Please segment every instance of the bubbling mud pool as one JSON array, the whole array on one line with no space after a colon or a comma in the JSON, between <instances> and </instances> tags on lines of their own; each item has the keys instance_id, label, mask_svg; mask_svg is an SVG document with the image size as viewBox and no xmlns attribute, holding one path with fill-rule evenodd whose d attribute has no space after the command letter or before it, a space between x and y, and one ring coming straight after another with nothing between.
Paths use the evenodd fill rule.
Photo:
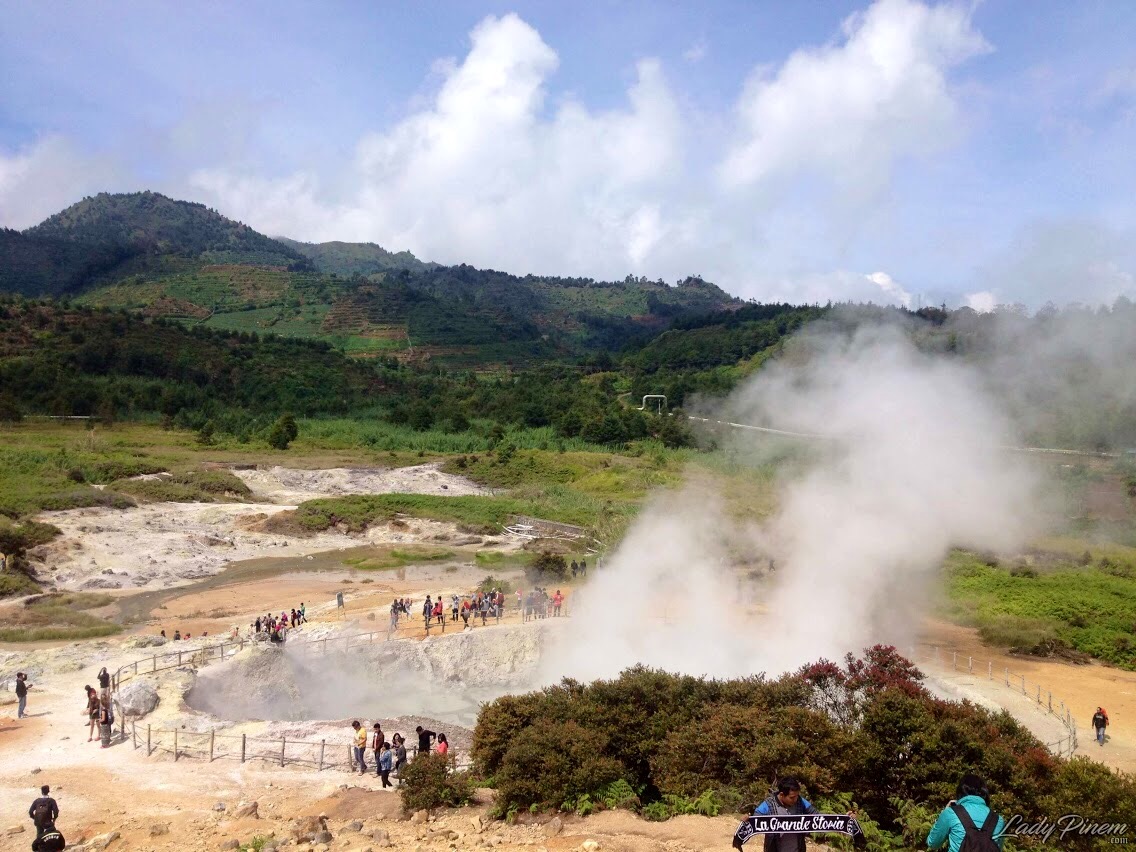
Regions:
<instances>
[{"instance_id":1,"label":"bubbling mud pool","mask_svg":"<svg viewBox=\"0 0 1136 852\"><path fill-rule=\"evenodd\" d=\"M190 707L228 721L266 720L273 721L328 720L361 717L425 716L472 729L481 705L506 694L526 692L536 688L539 664L544 648L558 625L551 621L533 624L475 629L421 640L378 641L343 649L343 638L330 641L325 652L320 641L294 642L280 647L266 644L247 649L228 661L203 669L184 698Z\"/></svg>"}]
</instances>

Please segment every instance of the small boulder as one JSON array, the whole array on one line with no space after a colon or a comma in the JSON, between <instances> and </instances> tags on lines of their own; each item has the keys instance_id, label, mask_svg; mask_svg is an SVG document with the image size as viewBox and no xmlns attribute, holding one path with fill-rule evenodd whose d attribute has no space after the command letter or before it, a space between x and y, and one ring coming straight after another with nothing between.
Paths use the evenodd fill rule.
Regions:
<instances>
[{"instance_id":1,"label":"small boulder","mask_svg":"<svg viewBox=\"0 0 1136 852\"><path fill-rule=\"evenodd\" d=\"M602 848L599 842L592 839L587 839L581 844L580 849L584 852L597 852Z\"/></svg>"},{"instance_id":2,"label":"small boulder","mask_svg":"<svg viewBox=\"0 0 1136 852\"><path fill-rule=\"evenodd\" d=\"M312 844L330 844L333 838L331 833L325 829L318 831L312 836Z\"/></svg>"},{"instance_id":3,"label":"small boulder","mask_svg":"<svg viewBox=\"0 0 1136 852\"><path fill-rule=\"evenodd\" d=\"M19 824L8 827L5 832L5 836L11 836L25 832L25 826Z\"/></svg>"},{"instance_id":4,"label":"small boulder","mask_svg":"<svg viewBox=\"0 0 1136 852\"><path fill-rule=\"evenodd\" d=\"M100 850L105 849L112 843L120 837L119 831L112 831L110 832L98 835L92 838L86 845L88 849Z\"/></svg>"},{"instance_id":5,"label":"small boulder","mask_svg":"<svg viewBox=\"0 0 1136 852\"><path fill-rule=\"evenodd\" d=\"M361 832L363 828L363 822L360 820L355 820L345 825L345 830L355 832Z\"/></svg>"},{"instance_id":6,"label":"small boulder","mask_svg":"<svg viewBox=\"0 0 1136 852\"><path fill-rule=\"evenodd\" d=\"M232 814L234 818L241 818L248 817L259 818L258 809L258 801L252 801L250 802L240 801Z\"/></svg>"},{"instance_id":7,"label":"small boulder","mask_svg":"<svg viewBox=\"0 0 1136 852\"><path fill-rule=\"evenodd\" d=\"M476 815L470 820L473 827L474 831L479 833L484 830L484 825L482 819L480 815Z\"/></svg>"},{"instance_id":8,"label":"small boulder","mask_svg":"<svg viewBox=\"0 0 1136 852\"><path fill-rule=\"evenodd\" d=\"M169 828L168 824L155 824L150 827L149 832L150 836L154 837L166 835L169 833Z\"/></svg>"},{"instance_id":9,"label":"small boulder","mask_svg":"<svg viewBox=\"0 0 1136 852\"><path fill-rule=\"evenodd\" d=\"M416 825L425 823L428 821L429 813L423 809L415 812L411 817L410 822Z\"/></svg>"},{"instance_id":10,"label":"small boulder","mask_svg":"<svg viewBox=\"0 0 1136 852\"><path fill-rule=\"evenodd\" d=\"M240 848L240 842L235 839L230 839L223 842L220 847L223 850L235 850Z\"/></svg>"},{"instance_id":11,"label":"small boulder","mask_svg":"<svg viewBox=\"0 0 1136 852\"><path fill-rule=\"evenodd\" d=\"M116 700L123 715L132 718L140 718L152 712L158 706L159 698L157 691L153 685L146 681L138 679L130 681L119 690L116 696Z\"/></svg>"},{"instance_id":12,"label":"small boulder","mask_svg":"<svg viewBox=\"0 0 1136 852\"><path fill-rule=\"evenodd\" d=\"M377 829L372 832L371 838L378 846L382 847L390 844L389 832L383 829Z\"/></svg>"},{"instance_id":13,"label":"small boulder","mask_svg":"<svg viewBox=\"0 0 1136 852\"><path fill-rule=\"evenodd\" d=\"M216 812L224 812L226 809L226 804L223 802L218 802L213 806L212 810Z\"/></svg>"},{"instance_id":14,"label":"small boulder","mask_svg":"<svg viewBox=\"0 0 1136 852\"><path fill-rule=\"evenodd\" d=\"M554 836L560 834L563 828L563 823L560 817L556 816L546 824L544 828L547 836Z\"/></svg>"}]
</instances>

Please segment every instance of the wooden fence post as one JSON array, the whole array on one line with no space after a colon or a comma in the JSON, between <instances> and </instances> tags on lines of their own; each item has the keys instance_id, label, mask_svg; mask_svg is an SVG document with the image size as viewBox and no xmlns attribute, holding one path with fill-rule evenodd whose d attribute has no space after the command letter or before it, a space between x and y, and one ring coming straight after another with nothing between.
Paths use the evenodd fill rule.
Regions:
<instances>
[{"instance_id":1,"label":"wooden fence post","mask_svg":"<svg viewBox=\"0 0 1136 852\"><path fill-rule=\"evenodd\" d=\"M177 732L176 727L173 732L174 734L174 743L173 747L174 753L174 762L176 762L178 758Z\"/></svg>"},{"instance_id":2,"label":"wooden fence post","mask_svg":"<svg viewBox=\"0 0 1136 852\"><path fill-rule=\"evenodd\" d=\"M149 723L147 726L146 743L147 753L147 757L152 754L151 743L151 727Z\"/></svg>"},{"instance_id":3,"label":"wooden fence post","mask_svg":"<svg viewBox=\"0 0 1136 852\"><path fill-rule=\"evenodd\" d=\"M973 674L973 657L968 657L968 674Z\"/></svg>"},{"instance_id":4,"label":"wooden fence post","mask_svg":"<svg viewBox=\"0 0 1136 852\"><path fill-rule=\"evenodd\" d=\"M241 740L241 761L242 765L245 761L246 749L246 735L242 733Z\"/></svg>"},{"instance_id":5,"label":"wooden fence post","mask_svg":"<svg viewBox=\"0 0 1136 852\"><path fill-rule=\"evenodd\" d=\"M177 652L178 662L178 666L180 667L182 663L182 653L180 650Z\"/></svg>"},{"instance_id":6,"label":"wooden fence post","mask_svg":"<svg viewBox=\"0 0 1136 852\"><path fill-rule=\"evenodd\" d=\"M321 772L324 766L324 761L325 747L326 741L321 739L320 747L319 768Z\"/></svg>"},{"instance_id":7,"label":"wooden fence post","mask_svg":"<svg viewBox=\"0 0 1136 852\"><path fill-rule=\"evenodd\" d=\"M135 750L138 748L137 737L136 722L132 720L132 745Z\"/></svg>"},{"instance_id":8,"label":"wooden fence post","mask_svg":"<svg viewBox=\"0 0 1136 852\"><path fill-rule=\"evenodd\" d=\"M213 762L214 756L215 729L211 729L210 734L210 739L209 762Z\"/></svg>"},{"instance_id":9,"label":"wooden fence post","mask_svg":"<svg viewBox=\"0 0 1136 852\"><path fill-rule=\"evenodd\" d=\"M156 662L156 654L152 656L152 672L156 672L157 671Z\"/></svg>"},{"instance_id":10,"label":"wooden fence post","mask_svg":"<svg viewBox=\"0 0 1136 852\"><path fill-rule=\"evenodd\" d=\"M282 737L281 761L280 764L283 767L285 764L286 737Z\"/></svg>"},{"instance_id":11,"label":"wooden fence post","mask_svg":"<svg viewBox=\"0 0 1136 852\"><path fill-rule=\"evenodd\" d=\"M988 662L988 679L992 681L992 662Z\"/></svg>"}]
</instances>

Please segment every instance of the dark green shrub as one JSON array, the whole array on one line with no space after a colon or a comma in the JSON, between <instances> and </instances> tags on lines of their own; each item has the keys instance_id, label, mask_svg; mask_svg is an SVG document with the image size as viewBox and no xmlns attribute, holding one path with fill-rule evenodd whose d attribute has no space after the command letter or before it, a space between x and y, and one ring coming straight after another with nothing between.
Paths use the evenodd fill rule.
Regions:
<instances>
[{"instance_id":1,"label":"dark green shrub","mask_svg":"<svg viewBox=\"0 0 1136 852\"><path fill-rule=\"evenodd\" d=\"M575 722L560 722L540 720L518 732L505 753L500 770L496 775L499 807L536 805L558 809L563 803L575 800L621 778L623 769L620 763L608 755L609 743L606 737L598 731L585 729Z\"/></svg>"},{"instance_id":2,"label":"dark green shrub","mask_svg":"<svg viewBox=\"0 0 1136 852\"><path fill-rule=\"evenodd\" d=\"M525 569L526 580L531 584L540 584L546 582L562 582L568 580L569 572L566 560L562 555L547 552L543 552L534 558Z\"/></svg>"},{"instance_id":3,"label":"dark green shrub","mask_svg":"<svg viewBox=\"0 0 1136 852\"><path fill-rule=\"evenodd\" d=\"M423 809L428 810L441 807L459 807L468 804L472 797L474 789L474 783L471 773L463 771L454 771L447 756L438 754L422 754L401 769L402 784L401 793L403 810L408 813Z\"/></svg>"}]
</instances>

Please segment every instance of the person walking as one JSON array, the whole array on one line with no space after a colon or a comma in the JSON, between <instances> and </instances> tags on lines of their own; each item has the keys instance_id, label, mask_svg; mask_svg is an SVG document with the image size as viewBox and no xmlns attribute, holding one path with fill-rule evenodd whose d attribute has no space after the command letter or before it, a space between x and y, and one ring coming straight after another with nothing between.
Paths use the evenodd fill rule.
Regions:
<instances>
[{"instance_id":1,"label":"person walking","mask_svg":"<svg viewBox=\"0 0 1136 852\"><path fill-rule=\"evenodd\" d=\"M1099 745L1103 747L1106 735L1105 730L1109 723L1107 712L1098 706L1092 718L1092 725L1095 731L1097 741Z\"/></svg>"},{"instance_id":2,"label":"person walking","mask_svg":"<svg viewBox=\"0 0 1136 852\"><path fill-rule=\"evenodd\" d=\"M994 852L1003 848L1004 840L1003 832L1005 825L1004 820L988 807L989 793L985 781L975 773L967 773L962 776L956 789L956 796L939 815L927 838L927 847L933 851L949 843L949 852L959 852L967 842L966 849L978 852Z\"/></svg>"},{"instance_id":3,"label":"person walking","mask_svg":"<svg viewBox=\"0 0 1136 852\"><path fill-rule=\"evenodd\" d=\"M378 768L378 773L381 779L382 787L385 788L393 786L389 780L389 776L393 763L393 757L390 744L384 741L381 745L381 750L377 756Z\"/></svg>"},{"instance_id":4,"label":"person walking","mask_svg":"<svg viewBox=\"0 0 1136 852\"><path fill-rule=\"evenodd\" d=\"M110 695L111 677L106 667L102 667L97 676L99 687L99 696L100 700L104 699L110 701Z\"/></svg>"},{"instance_id":5,"label":"person walking","mask_svg":"<svg viewBox=\"0 0 1136 852\"><path fill-rule=\"evenodd\" d=\"M449 749L447 737L444 733L437 734L437 742L436 749L437 753L444 756L448 754Z\"/></svg>"},{"instance_id":6,"label":"person walking","mask_svg":"<svg viewBox=\"0 0 1136 852\"><path fill-rule=\"evenodd\" d=\"M21 672L17 672L16 677L15 691L18 701L18 707L17 718L22 718L26 716L27 697L28 691L33 685L28 683L26 673Z\"/></svg>"},{"instance_id":7,"label":"person walking","mask_svg":"<svg viewBox=\"0 0 1136 852\"><path fill-rule=\"evenodd\" d=\"M563 602L563 596L560 590L558 589L553 597L553 611L554 617L559 617L561 614L561 610Z\"/></svg>"},{"instance_id":8,"label":"person walking","mask_svg":"<svg viewBox=\"0 0 1136 852\"><path fill-rule=\"evenodd\" d=\"M89 685L85 687L87 695L87 702L85 710L89 720L89 732L88 743L93 740L99 720L100 700L97 691Z\"/></svg>"},{"instance_id":9,"label":"person walking","mask_svg":"<svg viewBox=\"0 0 1136 852\"><path fill-rule=\"evenodd\" d=\"M365 751L367 743L367 736L359 721L356 720L352 722L353 736L352 741L354 758L361 775L365 774L366 770L365 757Z\"/></svg>"},{"instance_id":10,"label":"person walking","mask_svg":"<svg viewBox=\"0 0 1136 852\"><path fill-rule=\"evenodd\" d=\"M59 815L59 808L55 799L50 796L50 785L44 785L40 787L41 795L33 801L29 809L28 814L36 827L37 835L32 845L34 850L39 850L41 842L46 835L54 831L55 823Z\"/></svg>"},{"instance_id":11,"label":"person walking","mask_svg":"<svg viewBox=\"0 0 1136 852\"><path fill-rule=\"evenodd\" d=\"M451 622L454 623L458 620L460 603L458 595L454 594L452 597L452 602Z\"/></svg>"}]
</instances>

